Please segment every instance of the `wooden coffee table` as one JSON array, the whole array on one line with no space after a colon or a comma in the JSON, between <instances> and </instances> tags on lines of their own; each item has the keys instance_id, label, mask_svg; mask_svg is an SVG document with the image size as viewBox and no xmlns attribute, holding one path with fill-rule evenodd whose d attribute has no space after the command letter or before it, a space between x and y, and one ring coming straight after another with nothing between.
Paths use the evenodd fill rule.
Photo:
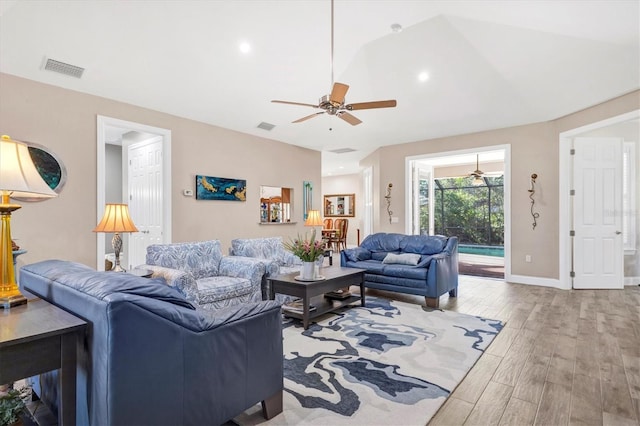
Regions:
<instances>
[{"instance_id":1,"label":"wooden coffee table","mask_svg":"<svg viewBox=\"0 0 640 426\"><path fill-rule=\"evenodd\" d=\"M325 277L325 280L311 281L299 281L294 278L300 273L284 274L268 278L271 290L270 299L274 300L275 292L301 298L303 303L302 312L285 311L286 316L302 319L304 330L308 328L311 319L344 306L360 301L361 306L365 306L364 269L336 267L320 268L320 275ZM325 297L325 293L336 291L343 288L347 288L352 285L360 285L360 295L352 295L343 299L332 299ZM311 304L316 308L310 311Z\"/></svg>"}]
</instances>

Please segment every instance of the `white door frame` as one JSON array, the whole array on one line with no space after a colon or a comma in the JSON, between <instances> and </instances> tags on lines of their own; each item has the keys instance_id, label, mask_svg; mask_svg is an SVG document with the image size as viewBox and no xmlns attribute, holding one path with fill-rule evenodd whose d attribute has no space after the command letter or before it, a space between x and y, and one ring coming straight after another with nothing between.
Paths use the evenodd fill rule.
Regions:
<instances>
[{"instance_id":1,"label":"white door frame","mask_svg":"<svg viewBox=\"0 0 640 426\"><path fill-rule=\"evenodd\" d=\"M443 152L438 152L420 155L405 157L405 188L410 189L412 176L410 165L411 161L415 160L438 157L442 157L473 153L473 154L499 150L504 150L504 251L505 281L512 281L511 268L511 144L502 144L504 145L483 146L467 149ZM405 233L410 234L411 208L410 194L405 194Z\"/></svg>"},{"instance_id":2,"label":"white door frame","mask_svg":"<svg viewBox=\"0 0 640 426\"><path fill-rule=\"evenodd\" d=\"M560 288L565 289L572 289L572 280L570 276L572 268L572 247L570 233L573 221L572 220L571 198L570 194L571 186L571 177L573 174L573 159L570 153L571 145L573 138L580 134L597 129L628 121L634 119L640 118L640 110L636 110L631 112L560 133L559 138L559 205L560 209L559 220L559 253L560 257L559 262L560 267L559 276Z\"/></svg>"},{"instance_id":3,"label":"white door frame","mask_svg":"<svg viewBox=\"0 0 640 426\"><path fill-rule=\"evenodd\" d=\"M168 243L172 241L171 196L171 132L170 130L103 116L97 114L97 211L96 224L100 221L104 212L105 202L105 184L106 180L105 153L107 135L106 130L107 127L116 127L129 129L135 131L154 134L162 136L163 142L163 175L162 179L163 185L163 242ZM104 269L105 249L105 233L97 233L97 242L96 267L99 271Z\"/></svg>"}]
</instances>

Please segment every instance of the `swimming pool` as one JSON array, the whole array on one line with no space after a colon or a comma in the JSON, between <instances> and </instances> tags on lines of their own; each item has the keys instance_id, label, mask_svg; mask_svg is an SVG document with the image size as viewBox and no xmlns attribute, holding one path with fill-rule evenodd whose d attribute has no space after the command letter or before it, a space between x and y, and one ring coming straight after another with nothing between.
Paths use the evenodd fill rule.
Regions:
<instances>
[{"instance_id":1,"label":"swimming pool","mask_svg":"<svg viewBox=\"0 0 640 426\"><path fill-rule=\"evenodd\" d=\"M472 254L499 257L504 257L504 246L491 246L475 245L471 245L461 244L458 248L459 253Z\"/></svg>"}]
</instances>

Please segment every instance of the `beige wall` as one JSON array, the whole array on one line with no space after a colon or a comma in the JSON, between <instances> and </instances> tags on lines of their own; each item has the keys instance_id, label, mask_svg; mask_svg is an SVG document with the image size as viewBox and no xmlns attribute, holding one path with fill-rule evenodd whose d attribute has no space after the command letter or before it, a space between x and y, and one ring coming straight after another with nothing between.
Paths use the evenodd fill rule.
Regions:
<instances>
[{"instance_id":1,"label":"beige wall","mask_svg":"<svg viewBox=\"0 0 640 426\"><path fill-rule=\"evenodd\" d=\"M39 203L21 202L23 207L12 215L12 235L28 253L19 257L19 265L51 258L70 260L96 267L96 236L92 231L96 224L96 116L100 115L172 130L172 222L174 242L214 239L221 240L225 254L232 238L281 235L287 238L305 231L302 218L302 186L305 179L319 188L321 180L321 156L319 152L225 129L107 99L80 93L0 73L0 133L9 135L15 139L39 143L51 149L65 164L68 174L67 182L59 197ZM181 195L184 188L194 189L196 174L247 179L247 202L203 201ZM293 214L296 225L259 225L259 185L293 187ZM321 191L314 190L313 205L321 205ZM204 97L193 102L208 102Z\"/></svg>"},{"instance_id":2,"label":"beige wall","mask_svg":"<svg viewBox=\"0 0 640 426\"><path fill-rule=\"evenodd\" d=\"M515 275L554 279L559 279L559 133L635 110L640 108L640 90L554 121L509 128L383 147L377 150L361 162L362 166L372 166L374 171L374 187L379 189L374 195L375 214L374 221L374 230L378 232L405 232L405 158L411 156L507 144L511 145L511 245L512 263L511 273ZM537 227L533 231L528 194L529 177L533 173L537 173L536 209L540 214ZM392 211L401 220L396 224L390 224L385 219L385 203L381 201L388 181L393 183ZM524 260L526 254L532 255L532 262L527 264Z\"/></svg>"},{"instance_id":3,"label":"beige wall","mask_svg":"<svg viewBox=\"0 0 640 426\"><path fill-rule=\"evenodd\" d=\"M322 195L341 194L355 194L355 216L347 218L349 222L347 241L348 246L358 246L358 230L362 228L362 216L363 208L362 187L361 178L359 174L350 174L346 175L322 177Z\"/></svg>"}]
</instances>

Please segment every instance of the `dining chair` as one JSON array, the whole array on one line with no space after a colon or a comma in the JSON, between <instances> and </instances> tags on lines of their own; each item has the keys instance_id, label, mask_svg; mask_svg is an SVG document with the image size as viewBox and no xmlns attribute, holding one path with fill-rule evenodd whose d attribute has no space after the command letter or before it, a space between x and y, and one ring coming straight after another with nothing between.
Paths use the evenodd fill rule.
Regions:
<instances>
[{"instance_id":1,"label":"dining chair","mask_svg":"<svg viewBox=\"0 0 640 426\"><path fill-rule=\"evenodd\" d=\"M342 249L346 249L346 244L348 228L348 219L336 219L334 222L334 226L335 232L331 239L331 243L335 246L337 253Z\"/></svg>"}]
</instances>

